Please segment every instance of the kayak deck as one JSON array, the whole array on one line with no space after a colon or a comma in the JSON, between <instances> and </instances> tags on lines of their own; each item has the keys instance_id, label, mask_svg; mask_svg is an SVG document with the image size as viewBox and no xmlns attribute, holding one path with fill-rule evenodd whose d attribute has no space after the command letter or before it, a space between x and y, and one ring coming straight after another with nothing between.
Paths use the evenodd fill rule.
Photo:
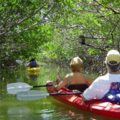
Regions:
<instances>
[{"instance_id":1,"label":"kayak deck","mask_svg":"<svg viewBox=\"0 0 120 120\"><path fill-rule=\"evenodd\" d=\"M81 95L58 95L54 96L54 98L61 102L66 104L77 108L82 110L89 111L89 112L97 114L102 115L109 117L118 118L120 119L120 105L114 104L110 102L101 102L101 100L96 99L88 101L89 102L83 102ZM48 86L50 87L46 87L47 91L50 93L56 93L61 92L59 93L64 93L73 92L65 88L62 88L58 91L54 91L53 86ZM52 81L47 81L46 85L47 84L50 84L48 85L52 84Z\"/></svg>"},{"instance_id":2,"label":"kayak deck","mask_svg":"<svg viewBox=\"0 0 120 120\"><path fill-rule=\"evenodd\" d=\"M35 74L39 73L40 69L39 67L34 67L32 68L28 67L27 70L28 73L34 73Z\"/></svg>"}]
</instances>

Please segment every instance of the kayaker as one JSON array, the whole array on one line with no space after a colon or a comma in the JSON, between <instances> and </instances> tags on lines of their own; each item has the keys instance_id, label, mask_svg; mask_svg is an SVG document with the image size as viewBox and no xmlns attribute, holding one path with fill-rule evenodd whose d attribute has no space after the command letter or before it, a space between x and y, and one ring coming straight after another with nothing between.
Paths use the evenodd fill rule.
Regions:
<instances>
[{"instance_id":1,"label":"kayaker","mask_svg":"<svg viewBox=\"0 0 120 120\"><path fill-rule=\"evenodd\" d=\"M39 67L39 66L33 57L30 61L30 63L26 66L28 67L32 67L30 68L35 67Z\"/></svg>"},{"instance_id":2,"label":"kayaker","mask_svg":"<svg viewBox=\"0 0 120 120\"><path fill-rule=\"evenodd\" d=\"M81 59L78 57L74 57L71 61L70 63L71 73L66 75L61 81L58 77L59 75L57 77L57 81L53 83L54 89L54 90L58 90L62 88L63 87L65 87L71 90L78 90L82 92L87 88L88 88L89 84L90 86L92 82L91 79L84 74L81 73L81 69L83 65L83 63L82 59Z\"/></svg>"},{"instance_id":3,"label":"kayaker","mask_svg":"<svg viewBox=\"0 0 120 120\"><path fill-rule=\"evenodd\" d=\"M120 53L116 50L110 50L107 54L105 61L105 62L108 72L106 75L102 76L99 77L95 79L95 80L88 89L85 90L82 96L83 100L86 101L96 98L94 99L102 99L104 101L106 99L109 99L114 100L115 96L114 95L117 95L114 93L118 93L118 90L120 94L120 75L119 71L120 61ZM114 90L114 92L111 92L109 91ZM105 97L107 98L104 99L104 97ZM113 93L113 96L110 96L112 95ZM110 92L111 94L109 94Z\"/></svg>"}]
</instances>

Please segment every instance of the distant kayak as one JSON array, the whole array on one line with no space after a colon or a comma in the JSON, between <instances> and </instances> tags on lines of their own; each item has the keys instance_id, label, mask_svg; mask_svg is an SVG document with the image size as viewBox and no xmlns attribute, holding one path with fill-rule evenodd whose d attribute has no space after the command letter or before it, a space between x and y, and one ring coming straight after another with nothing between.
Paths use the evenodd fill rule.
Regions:
<instances>
[{"instance_id":1,"label":"distant kayak","mask_svg":"<svg viewBox=\"0 0 120 120\"><path fill-rule=\"evenodd\" d=\"M81 95L57 95L55 96L54 97L54 98L63 103L77 108L83 110L93 113L109 117L116 118L120 119L120 105L114 104L110 102L102 102L102 101L97 99L96 101L95 99L84 103L82 99ZM58 91L54 91L53 86L48 86L50 87L46 87L47 91L50 93L58 93L56 92L63 93L68 93L73 92L65 88L62 88ZM52 81L47 81L46 85L47 84L48 85L52 85Z\"/></svg>"},{"instance_id":2,"label":"distant kayak","mask_svg":"<svg viewBox=\"0 0 120 120\"><path fill-rule=\"evenodd\" d=\"M27 70L28 73L32 74L33 73L37 73L35 74L39 73L40 69L40 67L31 67L33 68L28 67Z\"/></svg>"}]
</instances>

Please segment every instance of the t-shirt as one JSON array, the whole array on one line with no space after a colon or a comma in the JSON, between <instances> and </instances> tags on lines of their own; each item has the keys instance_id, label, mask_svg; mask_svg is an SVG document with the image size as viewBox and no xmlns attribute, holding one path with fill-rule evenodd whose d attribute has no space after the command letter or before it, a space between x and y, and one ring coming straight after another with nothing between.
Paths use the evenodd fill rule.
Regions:
<instances>
[{"instance_id":1,"label":"t-shirt","mask_svg":"<svg viewBox=\"0 0 120 120\"><path fill-rule=\"evenodd\" d=\"M104 95L110 90L110 86L112 82L120 82L120 74L113 74L107 73L106 75L98 77L90 86L86 91L85 89L85 93L84 91L83 96L86 97L84 98L88 100L96 98L96 99L100 99L103 98Z\"/></svg>"}]
</instances>

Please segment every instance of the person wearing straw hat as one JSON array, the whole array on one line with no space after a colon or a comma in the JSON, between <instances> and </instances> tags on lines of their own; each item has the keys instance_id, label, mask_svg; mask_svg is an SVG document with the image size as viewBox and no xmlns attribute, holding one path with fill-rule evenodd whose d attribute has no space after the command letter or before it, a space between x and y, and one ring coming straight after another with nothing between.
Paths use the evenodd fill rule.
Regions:
<instances>
[{"instance_id":1,"label":"person wearing straw hat","mask_svg":"<svg viewBox=\"0 0 120 120\"><path fill-rule=\"evenodd\" d=\"M82 59L78 57L74 57L74 59L73 57L70 63L71 73L67 74L63 79L59 79L59 73L57 76L57 80L54 82L53 83L54 90L59 90L63 87L67 88L68 89L72 90L76 92L80 91L82 92L91 85L92 81L86 74L81 73L81 70L83 65L83 61Z\"/></svg>"},{"instance_id":2,"label":"person wearing straw hat","mask_svg":"<svg viewBox=\"0 0 120 120\"><path fill-rule=\"evenodd\" d=\"M107 54L105 61L105 62L108 72L106 75L98 77L99 78L96 78L89 88L88 88L83 92L82 97L83 100L86 101L93 99L100 99L104 98L104 97L111 89L118 90L119 90L120 93L120 75L119 71L120 61L120 53L116 50L110 50Z\"/></svg>"}]
</instances>

